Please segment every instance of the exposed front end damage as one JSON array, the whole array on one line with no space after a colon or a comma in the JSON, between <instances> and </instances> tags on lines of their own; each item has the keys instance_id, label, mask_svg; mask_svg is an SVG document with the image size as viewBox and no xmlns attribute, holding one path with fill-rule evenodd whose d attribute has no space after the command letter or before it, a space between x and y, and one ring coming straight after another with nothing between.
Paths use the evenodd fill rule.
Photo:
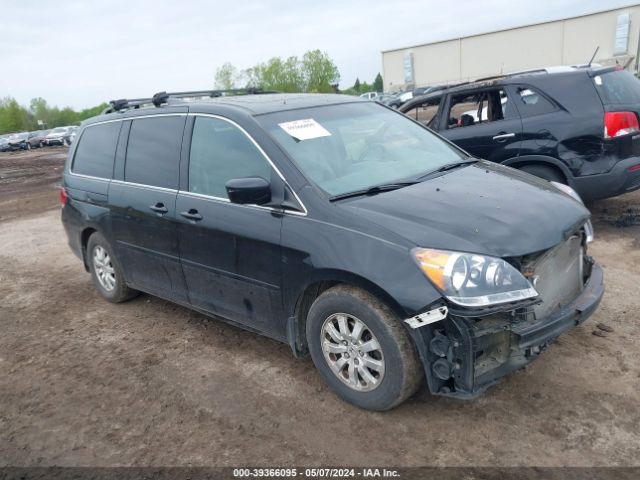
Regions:
<instances>
[{"instance_id":1,"label":"exposed front end damage","mask_svg":"<svg viewBox=\"0 0 640 480\"><path fill-rule=\"evenodd\" d=\"M407 321L425 369L429 389L432 393L461 398L474 398L505 375L530 363L562 333L583 322L595 311L604 293L603 272L586 253L586 235L582 231L571 236L563 243L547 251L508 260L526 276L539 293L537 298L483 309L458 308L444 300L427 308L423 314Z\"/></svg>"}]
</instances>

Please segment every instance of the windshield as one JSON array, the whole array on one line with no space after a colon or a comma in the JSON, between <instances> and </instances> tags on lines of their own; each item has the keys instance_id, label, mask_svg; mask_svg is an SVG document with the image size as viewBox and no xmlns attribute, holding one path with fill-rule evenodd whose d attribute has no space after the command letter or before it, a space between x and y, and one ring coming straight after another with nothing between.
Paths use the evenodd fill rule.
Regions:
<instances>
[{"instance_id":1,"label":"windshield","mask_svg":"<svg viewBox=\"0 0 640 480\"><path fill-rule=\"evenodd\" d=\"M285 150L307 177L331 196L340 195L376 186L415 178L435 170L442 166L464 160L464 154L435 135L402 115L374 103L350 103L274 113L255 117Z\"/></svg>"},{"instance_id":2,"label":"windshield","mask_svg":"<svg viewBox=\"0 0 640 480\"><path fill-rule=\"evenodd\" d=\"M56 133L65 132L66 130L66 128L64 127L57 127L52 130L51 133Z\"/></svg>"}]
</instances>

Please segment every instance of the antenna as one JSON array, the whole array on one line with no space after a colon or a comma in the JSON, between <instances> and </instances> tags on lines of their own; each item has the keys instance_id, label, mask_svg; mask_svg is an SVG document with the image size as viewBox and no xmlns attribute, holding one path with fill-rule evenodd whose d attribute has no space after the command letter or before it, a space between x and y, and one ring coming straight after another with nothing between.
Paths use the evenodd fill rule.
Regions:
<instances>
[{"instance_id":1,"label":"antenna","mask_svg":"<svg viewBox=\"0 0 640 480\"><path fill-rule=\"evenodd\" d=\"M587 67L590 67L596 56L599 50L599 46L598 45L593 55L587 65Z\"/></svg>"}]
</instances>

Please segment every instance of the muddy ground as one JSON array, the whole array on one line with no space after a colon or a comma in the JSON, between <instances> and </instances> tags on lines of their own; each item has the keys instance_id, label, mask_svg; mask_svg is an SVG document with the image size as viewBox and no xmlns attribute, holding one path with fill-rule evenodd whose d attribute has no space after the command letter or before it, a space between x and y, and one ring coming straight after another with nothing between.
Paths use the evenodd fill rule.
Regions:
<instances>
[{"instance_id":1,"label":"muddy ground","mask_svg":"<svg viewBox=\"0 0 640 480\"><path fill-rule=\"evenodd\" d=\"M600 309L587 323L567 333L532 365L510 376L475 401L454 401L421 393L390 413L372 413L359 410L337 399L322 382L309 359L294 360L288 346L227 325L148 295L118 306L100 299L79 261L69 251L60 221L56 185L66 150L53 148L29 153L0 154L0 465L110 465L323 465L394 466L436 465L547 466L640 465L640 228L633 218L640 205L640 192L592 204L597 238L590 251L605 268L607 291ZM614 328L606 337L592 335L599 321Z\"/></svg>"}]
</instances>

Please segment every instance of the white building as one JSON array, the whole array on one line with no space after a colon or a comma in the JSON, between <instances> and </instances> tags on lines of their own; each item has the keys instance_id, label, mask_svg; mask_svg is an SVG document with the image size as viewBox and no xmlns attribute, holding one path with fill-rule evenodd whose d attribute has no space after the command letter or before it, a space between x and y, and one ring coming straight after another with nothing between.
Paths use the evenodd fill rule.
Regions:
<instances>
[{"instance_id":1,"label":"white building","mask_svg":"<svg viewBox=\"0 0 640 480\"><path fill-rule=\"evenodd\" d=\"M632 72L638 73L640 25L640 4L628 6L574 17L419 45L383 51L382 60L385 91L394 91L423 86L455 83L512 72L550 66L588 63L599 46L594 62L604 65L619 63Z\"/></svg>"}]
</instances>

